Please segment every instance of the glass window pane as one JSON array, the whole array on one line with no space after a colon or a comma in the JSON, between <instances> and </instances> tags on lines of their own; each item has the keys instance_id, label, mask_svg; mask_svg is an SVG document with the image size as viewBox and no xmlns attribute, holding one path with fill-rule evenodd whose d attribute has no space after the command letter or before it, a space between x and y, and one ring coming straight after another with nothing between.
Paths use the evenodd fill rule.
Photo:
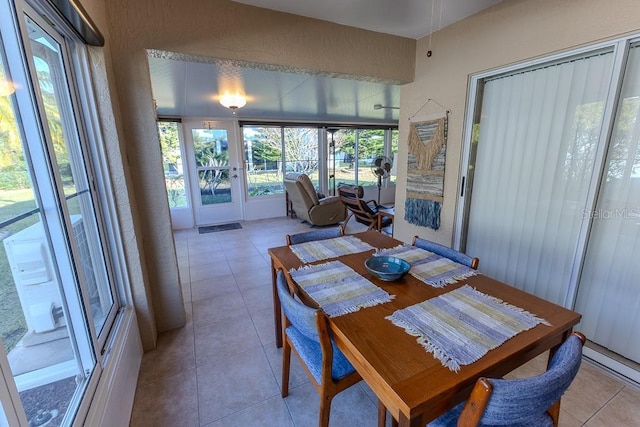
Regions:
<instances>
[{"instance_id":1,"label":"glass window pane","mask_svg":"<svg viewBox=\"0 0 640 427\"><path fill-rule=\"evenodd\" d=\"M640 363L640 348L638 344L640 337L640 318L637 314L640 306L640 282L636 279L640 273L639 255L640 251L640 97L640 45L631 45L624 75L621 95L607 156L605 172L601 182L597 205L595 211L583 211L593 221L577 295L576 310L584 315L579 328L592 341L636 363Z\"/></svg>"},{"instance_id":2,"label":"glass window pane","mask_svg":"<svg viewBox=\"0 0 640 427\"><path fill-rule=\"evenodd\" d=\"M0 96L0 190L3 196L0 201L0 297L0 337L30 425L48 421L48 425L59 425L68 411L74 412L75 408L69 406L75 393L82 391L84 384L81 380L84 376L78 358L64 305L64 300L50 243L50 236L43 226L40 213L35 200L34 192L12 103L12 96ZM0 80L7 77L0 51Z\"/></svg>"},{"instance_id":3,"label":"glass window pane","mask_svg":"<svg viewBox=\"0 0 640 427\"><path fill-rule=\"evenodd\" d=\"M244 126L243 131L246 171L247 193L250 197L274 195L284 193L284 189L281 162L282 164L282 148L281 127L262 127Z\"/></svg>"},{"instance_id":4,"label":"glass window pane","mask_svg":"<svg viewBox=\"0 0 640 427\"><path fill-rule=\"evenodd\" d=\"M345 184L353 185L357 183L356 176L355 147L355 129L340 129L334 134L336 167L336 185Z\"/></svg>"},{"instance_id":5,"label":"glass window pane","mask_svg":"<svg viewBox=\"0 0 640 427\"><path fill-rule=\"evenodd\" d=\"M206 205L226 203L232 202L230 175L228 138L227 131L223 129L193 129L192 133L193 137L195 162L198 170L198 179L202 205Z\"/></svg>"},{"instance_id":6,"label":"glass window pane","mask_svg":"<svg viewBox=\"0 0 640 427\"><path fill-rule=\"evenodd\" d=\"M179 129L180 124L176 122L160 121L157 124L163 160L163 164L168 201L170 208L180 208L187 207L187 201L183 168L181 147Z\"/></svg>"},{"instance_id":7,"label":"glass window pane","mask_svg":"<svg viewBox=\"0 0 640 427\"><path fill-rule=\"evenodd\" d=\"M99 336L104 325L105 319L113 307L114 301L105 263L105 257L97 226L96 217L82 152L80 148L78 132L72 105L60 46L55 39L50 36L28 17L30 44L37 73L37 84L48 126L49 137L53 145L54 157L62 182L68 212L71 216L67 219L72 228L69 232L71 239L75 240L76 250L74 254L77 263L81 268L77 273L83 282L90 306L85 308L90 310L96 331Z\"/></svg>"},{"instance_id":8,"label":"glass window pane","mask_svg":"<svg viewBox=\"0 0 640 427\"><path fill-rule=\"evenodd\" d=\"M583 221L582 212L588 199L589 187L596 160L596 149L603 124L603 108L607 99L614 54L604 52L600 55L590 55L530 69L487 81L483 90L481 110L474 115L480 118L477 155L473 169L473 192L471 196L466 251L481 258L480 270L488 275L553 302L562 303L573 272L573 263Z\"/></svg>"},{"instance_id":9,"label":"glass window pane","mask_svg":"<svg viewBox=\"0 0 640 427\"><path fill-rule=\"evenodd\" d=\"M387 150L385 146L385 141L386 129L341 129L336 132L334 137L336 148L336 181L338 185L342 183L354 185L371 186L377 186L377 175L374 173L377 168L374 162L377 157L388 158L385 154ZM397 152L397 129L395 132L395 151L391 148L392 152ZM389 161L384 163L392 164L393 159L389 158Z\"/></svg>"},{"instance_id":10,"label":"glass window pane","mask_svg":"<svg viewBox=\"0 0 640 427\"><path fill-rule=\"evenodd\" d=\"M228 203L232 202L232 197L230 189L229 169L212 168L210 169L197 171L198 173L202 205L207 205L224 203Z\"/></svg>"},{"instance_id":11,"label":"glass window pane","mask_svg":"<svg viewBox=\"0 0 640 427\"><path fill-rule=\"evenodd\" d=\"M398 143L399 133L397 129L393 129L391 132L391 153L392 167L390 175L390 183L396 183L397 177L397 165L398 157L397 159L398 149Z\"/></svg>"},{"instance_id":12,"label":"glass window pane","mask_svg":"<svg viewBox=\"0 0 640 427\"><path fill-rule=\"evenodd\" d=\"M9 427L9 422L7 418L3 407L1 403L0 406L0 427Z\"/></svg>"},{"instance_id":13,"label":"glass window pane","mask_svg":"<svg viewBox=\"0 0 640 427\"><path fill-rule=\"evenodd\" d=\"M198 168L203 167L207 168L212 167L221 167L228 166L229 159L228 152L228 142L227 131L223 129L193 129L193 137L196 165Z\"/></svg>"},{"instance_id":14,"label":"glass window pane","mask_svg":"<svg viewBox=\"0 0 640 427\"><path fill-rule=\"evenodd\" d=\"M286 127L284 130L285 172L298 172L307 174L317 189L319 185L318 160L319 153L318 146L318 128Z\"/></svg>"},{"instance_id":15,"label":"glass window pane","mask_svg":"<svg viewBox=\"0 0 640 427\"><path fill-rule=\"evenodd\" d=\"M384 158L384 130L380 129L357 129L358 157L357 165L358 169L358 184L362 186L377 186L378 180L376 173L378 169L378 165L374 164L374 160L379 157Z\"/></svg>"},{"instance_id":16,"label":"glass window pane","mask_svg":"<svg viewBox=\"0 0 640 427\"><path fill-rule=\"evenodd\" d=\"M0 189L2 193L0 200L0 240L4 241L8 237L38 222L38 212L30 180L29 174L25 161L19 131L17 127L10 96L0 96L0 149L2 154L0 158ZM0 337L7 352L13 349L27 331L27 326L16 287L13 282L11 267L6 255L5 244L0 247L0 303ZM0 79L6 80L3 63L0 63ZM17 220L22 216L26 218L22 220Z\"/></svg>"}]
</instances>

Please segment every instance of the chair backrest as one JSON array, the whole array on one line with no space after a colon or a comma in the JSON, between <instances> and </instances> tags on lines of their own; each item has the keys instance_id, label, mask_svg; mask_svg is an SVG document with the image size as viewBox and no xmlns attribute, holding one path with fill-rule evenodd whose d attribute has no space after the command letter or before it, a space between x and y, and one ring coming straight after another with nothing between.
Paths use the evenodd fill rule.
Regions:
<instances>
[{"instance_id":1,"label":"chair backrest","mask_svg":"<svg viewBox=\"0 0 640 427\"><path fill-rule=\"evenodd\" d=\"M296 300L291 294L283 272L278 270L276 281L276 286L282 310L290 323L294 327L301 333L308 338L320 343L316 320L316 312L319 310L307 306Z\"/></svg>"},{"instance_id":2,"label":"chair backrest","mask_svg":"<svg viewBox=\"0 0 640 427\"><path fill-rule=\"evenodd\" d=\"M547 411L565 392L575 377L579 369L582 357L582 349L584 341L584 335L574 332L560 347L553 357L546 372L535 377L520 379L488 379L493 388L480 422L484 425L534 425L538 426L553 425L553 421Z\"/></svg>"},{"instance_id":3,"label":"chair backrest","mask_svg":"<svg viewBox=\"0 0 640 427\"><path fill-rule=\"evenodd\" d=\"M319 199L315 188L308 175L301 173L286 173L284 180L285 188L288 193L294 207L302 208L306 211L319 204Z\"/></svg>"},{"instance_id":4,"label":"chair backrest","mask_svg":"<svg viewBox=\"0 0 640 427\"><path fill-rule=\"evenodd\" d=\"M458 263L474 269L477 269L479 262L479 258L474 258L446 246L415 236L414 235L413 245L451 260Z\"/></svg>"},{"instance_id":5,"label":"chair backrest","mask_svg":"<svg viewBox=\"0 0 640 427\"><path fill-rule=\"evenodd\" d=\"M312 241L334 238L344 235L344 231L342 227L334 227L330 228L325 228L291 235L287 234L286 239L287 245L297 244Z\"/></svg>"},{"instance_id":6,"label":"chair backrest","mask_svg":"<svg viewBox=\"0 0 640 427\"><path fill-rule=\"evenodd\" d=\"M347 209L353 214L357 222L370 226L373 224L377 224L377 206L369 203L362 200L364 190L362 186L340 185L338 188L338 196Z\"/></svg>"}]
</instances>

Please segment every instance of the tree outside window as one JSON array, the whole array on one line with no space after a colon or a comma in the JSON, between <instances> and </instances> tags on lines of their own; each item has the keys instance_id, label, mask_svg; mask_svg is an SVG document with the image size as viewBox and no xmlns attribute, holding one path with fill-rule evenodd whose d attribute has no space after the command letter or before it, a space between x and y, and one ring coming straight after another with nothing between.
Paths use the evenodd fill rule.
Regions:
<instances>
[{"instance_id":1,"label":"tree outside window","mask_svg":"<svg viewBox=\"0 0 640 427\"><path fill-rule=\"evenodd\" d=\"M162 154L163 165L169 206L173 208L187 207L187 199L186 195L181 152L179 130L179 122L159 121L157 125Z\"/></svg>"}]
</instances>

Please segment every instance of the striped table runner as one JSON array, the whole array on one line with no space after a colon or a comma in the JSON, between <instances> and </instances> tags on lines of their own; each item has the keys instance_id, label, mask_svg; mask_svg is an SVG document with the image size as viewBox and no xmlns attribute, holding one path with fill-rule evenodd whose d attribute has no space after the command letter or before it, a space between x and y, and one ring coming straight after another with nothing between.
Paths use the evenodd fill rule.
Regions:
<instances>
[{"instance_id":1,"label":"striped table runner","mask_svg":"<svg viewBox=\"0 0 640 427\"><path fill-rule=\"evenodd\" d=\"M343 236L335 238L313 241L293 245L289 246L293 253L304 263L308 263L355 253L363 252L375 249L374 247L354 236Z\"/></svg>"},{"instance_id":2,"label":"striped table runner","mask_svg":"<svg viewBox=\"0 0 640 427\"><path fill-rule=\"evenodd\" d=\"M519 333L530 329L541 323L549 326L547 321L524 310L478 291L467 285L418 304L397 311L387 317L394 325L404 328L407 333L417 337L418 343L451 370L457 372L461 366L470 364L478 360L490 350L495 348Z\"/></svg>"},{"instance_id":3,"label":"striped table runner","mask_svg":"<svg viewBox=\"0 0 640 427\"><path fill-rule=\"evenodd\" d=\"M393 248L382 250L373 255L378 256L394 256L403 259L411 264L411 268L409 273L421 281L434 287L442 287L477 274L475 270L455 262L449 259L417 247L409 245L401 245Z\"/></svg>"},{"instance_id":4,"label":"striped table runner","mask_svg":"<svg viewBox=\"0 0 640 427\"><path fill-rule=\"evenodd\" d=\"M390 301L395 297L375 285L352 269L338 260L325 263L305 266L290 270L291 276L295 281L323 310L330 318L357 311L362 308L369 307Z\"/></svg>"}]
</instances>

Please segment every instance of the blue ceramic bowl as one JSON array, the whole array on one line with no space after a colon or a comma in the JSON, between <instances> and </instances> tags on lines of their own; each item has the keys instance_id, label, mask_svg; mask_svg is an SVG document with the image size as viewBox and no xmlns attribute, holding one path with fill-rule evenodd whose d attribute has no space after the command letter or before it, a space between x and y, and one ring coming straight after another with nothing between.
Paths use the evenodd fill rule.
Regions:
<instances>
[{"instance_id":1,"label":"blue ceramic bowl","mask_svg":"<svg viewBox=\"0 0 640 427\"><path fill-rule=\"evenodd\" d=\"M368 258L365 262L365 267L370 273L382 280L391 281L399 279L410 270L410 265L406 260L391 256L375 256Z\"/></svg>"}]
</instances>

